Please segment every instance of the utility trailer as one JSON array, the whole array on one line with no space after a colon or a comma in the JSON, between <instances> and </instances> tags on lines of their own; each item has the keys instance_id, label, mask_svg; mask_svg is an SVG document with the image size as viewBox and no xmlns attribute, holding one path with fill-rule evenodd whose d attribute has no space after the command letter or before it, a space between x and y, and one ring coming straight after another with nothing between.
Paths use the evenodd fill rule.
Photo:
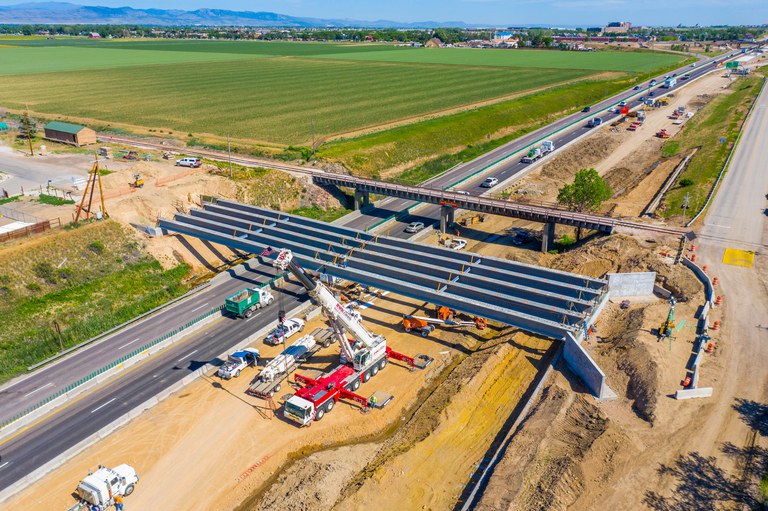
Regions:
<instances>
[{"instance_id":1,"label":"utility trailer","mask_svg":"<svg viewBox=\"0 0 768 511\"><path fill-rule=\"evenodd\" d=\"M539 146L530 150L528 154L521 159L521 163L532 163L545 156L553 152L555 148L554 142L546 140Z\"/></svg>"},{"instance_id":2,"label":"utility trailer","mask_svg":"<svg viewBox=\"0 0 768 511\"><path fill-rule=\"evenodd\" d=\"M299 368L299 366L309 360L322 348L329 347L334 340L332 329L322 328L317 328L311 334L303 336L266 364L259 375L246 391L247 394L265 399L280 391L283 383L290 373Z\"/></svg>"}]
</instances>

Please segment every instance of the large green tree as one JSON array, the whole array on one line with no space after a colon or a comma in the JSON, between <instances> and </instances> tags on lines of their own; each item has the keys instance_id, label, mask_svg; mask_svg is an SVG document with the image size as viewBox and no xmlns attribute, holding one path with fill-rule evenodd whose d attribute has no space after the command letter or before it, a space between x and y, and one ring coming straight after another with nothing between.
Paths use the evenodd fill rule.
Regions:
<instances>
[{"instance_id":1,"label":"large green tree","mask_svg":"<svg viewBox=\"0 0 768 511\"><path fill-rule=\"evenodd\" d=\"M557 200L560 204L572 211L581 212L591 212L597 210L603 202L612 196L612 192L606 182L602 179L594 168L578 170L573 183L565 185L559 190ZM581 236L581 229L577 229L577 241Z\"/></svg>"}]
</instances>

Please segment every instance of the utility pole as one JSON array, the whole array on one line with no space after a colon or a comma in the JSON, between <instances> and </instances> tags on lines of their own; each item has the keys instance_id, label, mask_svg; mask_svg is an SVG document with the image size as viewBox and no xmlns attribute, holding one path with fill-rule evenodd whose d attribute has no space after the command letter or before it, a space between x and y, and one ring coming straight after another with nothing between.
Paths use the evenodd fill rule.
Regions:
<instances>
[{"instance_id":1,"label":"utility pole","mask_svg":"<svg viewBox=\"0 0 768 511\"><path fill-rule=\"evenodd\" d=\"M316 147L315 142L315 135L314 118L311 118L312 141L312 157L314 160Z\"/></svg>"},{"instance_id":2,"label":"utility pole","mask_svg":"<svg viewBox=\"0 0 768 511\"><path fill-rule=\"evenodd\" d=\"M231 157L230 136L228 132L227 137L227 146L228 154L229 172L229 176L231 180L233 176Z\"/></svg>"},{"instance_id":3,"label":"utility pole","mask_svg":"<svg viewBox=\"0 0 768 511\"><path fill-rule=\"evenodd\" d=\"M683 199L682 207L683 211L683 225L685 225L686 210L690 207L690 193L686 193L686 194Z\"/></svg>"},{"instance_id":4,"label":"utility pole","mask_svg":"<svg viewBox=\"0 0 768 511\"><path fill-rule=\"evenodd\" d=\"M60 327L58 321L54 320L54 322L53 323L57 334L60 347L60 351L64 351Z\"/></svg>"},{"instance_id":5,"label":"utility pole","mask_svg":"<svg viewBox=\"0 0 768 511\"><path fill-rule=\"evenodd\" d=\"M34 158L34 152L32 144L30 128L29 129L28 110L28 106L27 109L24 113L24 122L28 141L30 150L30 156Z\"/></svg>"}]
</instances>

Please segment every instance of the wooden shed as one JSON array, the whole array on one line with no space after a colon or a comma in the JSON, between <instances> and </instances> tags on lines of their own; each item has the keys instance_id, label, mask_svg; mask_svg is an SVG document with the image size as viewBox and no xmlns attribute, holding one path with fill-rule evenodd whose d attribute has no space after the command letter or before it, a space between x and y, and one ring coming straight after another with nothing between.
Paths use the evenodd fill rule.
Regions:
<instances>
[{"instance_id":1,"label":"wooden shed","mask_svg":"<svg viewBox=\"0 0 768 511\"><path fill-rule=\"evenodd\" d=\"M95 131L84 126L57 121L53 121L44 126L44 130L46 139L58 142L80 146L94 144L97 142Z\"/></svg>"}]
</instances>

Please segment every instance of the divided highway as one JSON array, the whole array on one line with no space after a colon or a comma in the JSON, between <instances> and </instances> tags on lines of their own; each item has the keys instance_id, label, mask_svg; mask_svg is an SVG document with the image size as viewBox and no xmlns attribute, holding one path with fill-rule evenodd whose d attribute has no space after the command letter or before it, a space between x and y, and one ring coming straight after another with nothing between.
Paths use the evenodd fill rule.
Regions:
<instances>
[{"instance_id":1,"label":"divided highway","mask_svg":"<svg viewBox=\"0 0 768 511\"><path fill-rule=\"evenodd\" d=\"M220 319L129 370L119 377L61 408L27 429L0 443L0 492L76 444L178 381L249 335L276 320L278 306L274 305L246 320ZM99 342L0 390L0 420L10 417L81 377L221 304L226 296L247 285L266 280L274 275L272 268L255 266L251 271L232 278L120 332L107 340ZM609 121L613 117L601 111L639 94L643 91L627 91L591 107L593 112L574 114L498 148L424 184L434 188L447 188L467 178L467 182L459 187L475 195L485 190L478 187L481 177L470 177L491 165L545 138L553 139L559 147L581 134L582 127L578 126L553 137L552 134L576 122L598 115ZM363 215L351 215L345 223L350 227L362 229L413 204L409 201L394 199ZM392 236L406 237L402 230L407 223L414 220L435 221L439 215L439 206L426 206L416 215L402 220L391 232ZM307 297L302 289L289 283L284 289L284 308L289 314ZM520 172L526 167L510 159L489 173L501 181ZM682 68L676 73L689 72L693 78L707 71L719 57L701 62L697 68Z\"/></svg>"},{"instance_id":2,"label":"divided highway","mask_svg":"<svg viewBox=\"0 0 768 511\"><path fill-rule=\"evenodd\" d=\"M471 161L461 165L422 184L422 186L438 189L453 189L465 191L472 195L479 195L489 190L479 186L486 177L496 177L501 183L525 170L530 164L521 164L519 158L509 158L510 156L527 149L545 139L554 141L556 150L584 134L586 122L592 117L601 117L604 122L611 122L620 115L605 110L614 109L619 102L624 101L631 107L639 105L639 97L648 97L647 81L642 89L625 91L590 107L590 113L582 112L572 114L549 125L501 146ZM382 202L379 206L360 215L345 225L358 229L365 229L416 204L411 201L403 199L389 199ZM391 237L407 238L413 235L403 232L409 222L420 221L429 226L439 220L440 205L425 205L416 212L400 219L387 231ZM692 80L710 71L715 64L728 59L730 55L701 60L694 69L688 66L669 72L679 75L686 74L690 75L690 80L678 80L677 84L668 89L660 89L664 92L673 91L684 86ZM653 88L659 90L664 80L662 75L655 79L661 83ZM496 168L482 171L499 162ZM500 162L508 157L508 161Z\"/></svg>"}]
</instances>

